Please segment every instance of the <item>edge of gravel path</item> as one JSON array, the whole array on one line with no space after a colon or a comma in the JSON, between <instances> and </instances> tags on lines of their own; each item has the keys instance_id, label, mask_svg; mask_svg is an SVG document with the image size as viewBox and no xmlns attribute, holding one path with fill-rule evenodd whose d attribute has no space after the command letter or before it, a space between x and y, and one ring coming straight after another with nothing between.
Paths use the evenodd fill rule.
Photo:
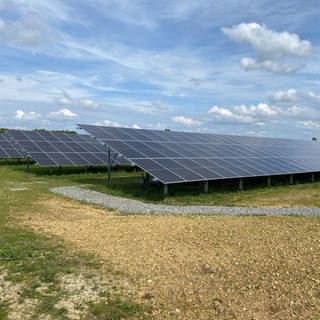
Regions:
<instances>
[{"instance_id":1,"label":"edge of gravel path","mask_svg":"<svg viewBox=\"0 0 320 320\"><path fill-rule=\"evenodd\" d=\"M107 209L111 209L121 213L140 214L171 214L182 215L186 214L223 215L288 215L311 216L320 216L320 208L310 208L306 207L296 208L264 208L242 207L209 206L179 206L145 203L141 201L108 195L97 191L85 189L77 186L70 186L66 187L61 187L51 188L50 191L54 193L90 204L94 204Z\"/></svg>"}]
</instances>

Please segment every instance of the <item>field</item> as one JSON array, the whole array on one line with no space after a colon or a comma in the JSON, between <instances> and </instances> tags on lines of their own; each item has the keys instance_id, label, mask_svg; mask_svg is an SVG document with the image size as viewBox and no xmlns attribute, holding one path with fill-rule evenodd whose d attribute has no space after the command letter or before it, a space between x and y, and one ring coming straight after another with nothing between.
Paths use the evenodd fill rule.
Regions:
<instances>
[{"instance_id":1,"label":"field","mask_svg":"<svg viewBox=\"0 0 320 320\"><path fill-rule=\"evenodd\" d=\"M164 198L159 187L137 186L137 174L120 171L114 175L114 187L110 190L104 186L106 177L104 173L47 174L45 170L33 170L28 176L20 166L0 166L0 319L202 319L320 319L320 217L268 217L246 216L238 217L216 216L153 216L123 215L56 196L48 192L48 187L68 185L84 185L97 190L159 203L182 204L199 203L206 204L296 206L320 206L319 195L320 184L278 185L272 188L251 188L244 192L236 192L231 185L220 193L212 187L209 195L201 194L201 186L195 185L183 189L180 185L170 189L171 197Z\"/></svg>"}]
</instances>

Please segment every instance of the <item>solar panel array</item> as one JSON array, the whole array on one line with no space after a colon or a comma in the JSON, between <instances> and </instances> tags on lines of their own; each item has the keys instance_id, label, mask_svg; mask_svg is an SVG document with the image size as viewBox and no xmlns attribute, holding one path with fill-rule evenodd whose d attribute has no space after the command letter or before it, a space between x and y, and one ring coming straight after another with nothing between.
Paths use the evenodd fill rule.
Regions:
<instances>
[{"instance_id":1,"label":"solar panel array","mask_svg":"<svg viewBox=\"0 0 320 320\"><path fill-rule=\"evenodd\" d=\"M74 133L68 133L38 132L18 130L9 130L5 132L12 140L17 142L19 146L25 150L29 157L41 166L49 167L60 166L76 166L99 165L104 165L108 163L108 152L107 148L96 141L88 135L81 135ZM122 157L117 157L114 164L128 164L129 162ZM111 153L111 159L115 158L115 153Z\"/></svg>"},{"instance_id":2,"label":"solar panel array","mask_svg":"<svg viewBox=\"0 0 320 320\"><path fill-rule=\"evenodd\" d=\"M26 153L13 142L4 134L0 134L0 159L23 159L27 157Z\"/></svg>"},{"instance_id":3,"label":"solar panel array","mask_svg":"<svg viewBox=\"0 0 320 320\"><path fill-rule=\"evenodd\" d=\"M83 129L100 140L104 143L165 184L182 182L201 181L231 178L238 178L314 172L320 171L320 144L312 141L307 141L284 139L252 137L184 132L163 131L121 128L87 125L78 125Z\"/></svg>"}]
</instances>

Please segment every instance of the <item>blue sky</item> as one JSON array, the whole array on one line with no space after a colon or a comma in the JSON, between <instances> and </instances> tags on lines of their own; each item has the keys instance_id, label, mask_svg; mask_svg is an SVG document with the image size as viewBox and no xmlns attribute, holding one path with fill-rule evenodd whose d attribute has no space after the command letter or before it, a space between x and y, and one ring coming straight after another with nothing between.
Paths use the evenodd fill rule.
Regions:
<instances>
[{"instance_id":1,"label":"blue sky","mask_svg":"<svg viewBox=\"0 0 320 320\"><path fill-rule=\"evenodd\" d=\"M0 0L0 127L19 128L76 129L76 123L84 123L141 128L182 130L204 132L238 134L309 139L320 134L320 65L319 52L320 42L319 29L320 7L318 1L293 0L272 2L263 0L249 1L245 0L151 1L113 0L68 1L52 0Z\"/></svg>"}]
</instances>

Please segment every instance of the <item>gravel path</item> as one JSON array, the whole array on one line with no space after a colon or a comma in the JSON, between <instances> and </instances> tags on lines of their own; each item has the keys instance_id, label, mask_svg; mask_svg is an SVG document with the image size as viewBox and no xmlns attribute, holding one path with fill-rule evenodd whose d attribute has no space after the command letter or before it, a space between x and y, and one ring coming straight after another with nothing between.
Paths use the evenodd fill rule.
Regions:
<instances>
[{"instance_id":1,"label":"gravel path","mask_svg":"<svg viewBox=\"0 0 320 320\"><path fill-rule=\"evenodd\" d=\"M314 216L320 215L320 208L263 208L241 207L208 206L177 206L157 204L145 203L140 201L113 196L91 190L85 189L75 186L68 187L59 187L50 189L52 192L74 199L82 201L118 211L118 212L136 214L199 214L214 215L218 214L227 215L291 215Z\"/></svg>"}]
</instances>

